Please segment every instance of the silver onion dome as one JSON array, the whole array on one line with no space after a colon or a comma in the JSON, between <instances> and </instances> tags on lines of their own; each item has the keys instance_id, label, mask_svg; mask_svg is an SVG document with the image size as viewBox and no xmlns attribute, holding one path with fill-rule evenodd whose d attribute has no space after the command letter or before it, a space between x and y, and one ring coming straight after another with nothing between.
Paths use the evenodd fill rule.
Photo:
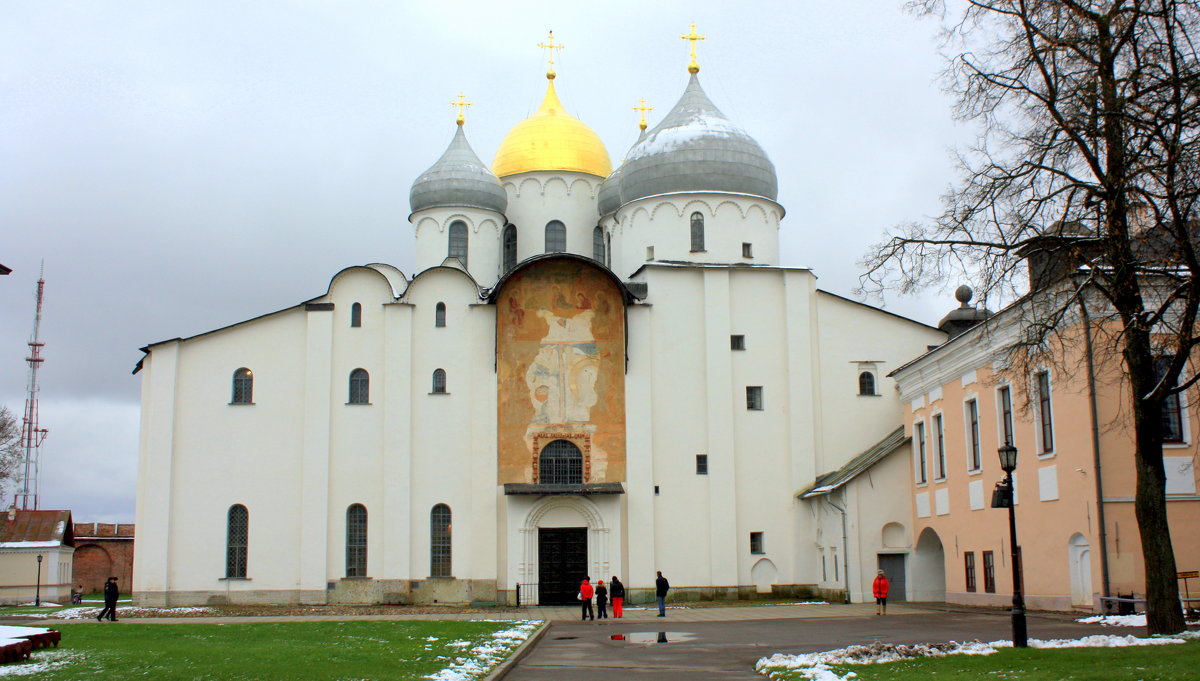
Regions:
<instances>
[{"instance_id":1,"label":"silver onion dome","mask_svg":"<svg viewBox=\"0 0 1200 681\"><path fill-rule=\"evenodd\" d=\"M602 216L606 216L615 212L622 204L620 196L620 180L623 166L619 166L600 186L597 193L598 212Z\"/></svg>"},{"instance_id":2,"label":"silver onion dome","mask_svg":"<svg viewBox=\"0 0 1200 681\"><path fill-rule=\"evenodd\" d=\"M774 166L761 146L745 132L728 120L709 99L693 73L685 91L673 109L630 150L618 176L621 202L625 203L645 197L668 193L714 191L746 194L776 200L778 186Z\"/></svg>"},{"instance_id":3,"label":"silver onion dome","mask_svg":"<svg viewBox=\"0 0 1200 681\"><path fill-rule=\"evenodd\" d=\"M497 177L483 164L467 142L463 128L460 124L451 143L439 160L415 180L410 191L410 207L412 212L434 207L472 207L490 210L503 214L507 207L507 194Z\"/></svg>"}]
</instances>

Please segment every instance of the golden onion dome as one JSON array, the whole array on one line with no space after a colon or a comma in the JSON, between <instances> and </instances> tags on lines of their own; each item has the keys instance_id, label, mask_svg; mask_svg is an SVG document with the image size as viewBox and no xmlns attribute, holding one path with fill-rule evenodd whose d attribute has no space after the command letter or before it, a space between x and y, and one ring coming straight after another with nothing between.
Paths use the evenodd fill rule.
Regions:
<instances>
[{"instance_id":1,"label":"golden onion dome","mask_svg":"<svg viewBox=\"0 0 1200 681\"><path fill-rule=\"evenodd\" d=\"M531 171L570 171L586 173L603 178L608 176L612 170L610 158L599 136L586 125L566 112L556 94L551 70L545 98L535 113L512 128L499 147L492 166L492 171L498 178Z\"/></svg>"}]
</instances>

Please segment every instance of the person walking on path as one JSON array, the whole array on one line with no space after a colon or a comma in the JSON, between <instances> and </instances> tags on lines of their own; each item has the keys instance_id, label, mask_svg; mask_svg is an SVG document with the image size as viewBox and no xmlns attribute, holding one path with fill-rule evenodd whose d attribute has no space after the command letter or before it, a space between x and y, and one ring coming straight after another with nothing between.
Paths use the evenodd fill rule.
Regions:
<instances>
[{"instance_id":1,"label":"person walking on path","mask_svg":"<svg viewBox=\"0 0 1200 681\"><path fill-rule=\"evenodd\" d=\"M598 580L595 590L597 615L599 619L608 619L607 609L608 595L608 590L605 586L603 580Z\"/></svg>"},{"instance_id":2,"label":"person walking on path","mask_svg":"<svg viewBox=\"0 0 1200 681\"><path fill-rule=\"evenodd\" d=\"M665 599L670 587L668 580L663 575L661 571L657 571L656 586L656 599L659 612L657 617L665 617Z\"/></svg>"},{"instance_id":3,"label":"person walking on path","mask_svg":"<svg viewBox=\"0 0 1200 681\"><path fill-rule=\"evenodd\" d=\"M872 588L873 594L876 600L877 608L876 615L886 615L886 602L890 585L884 571L881 569L877 571L877 575L874 580Z\"/></svg>"},{"instance_id":4,"label":"person walking on path","mask_svg":"<svg viewBox=\"0 0 1200 681\"><path fill-rule=\"evenodd\" d=\"M102 609L97 617L97 621L102 621L107 614L109 621L118 621L115 615L117 602L119 594L119 590L116 576L110 576L104 586L104 593L105 607Z\"/></svg>"},{"instance_id":5,"label":"person walking on path","mask_svg":"<svg viewBox=\"0 0 1200 681\"><path fill-rule=\"evenodd\" d=\"M623 602L625 594L625 587L615 575L611 577L610 589L610 593L612 604L614 618L623 618Z\"/></svg>"},{"instance_id":6,"label":"person walking on path","mask_svg":"<svg viewBox=\"0 0 1200 681\"><path fill-rule=\"evenodd\" d=\"M579 598L582 604L582 620L595 620L592 604L592 598L594 594L593 586L590 583L590 576L585 576L580 586L579 594Z\"/></svg>"}]
</instances>

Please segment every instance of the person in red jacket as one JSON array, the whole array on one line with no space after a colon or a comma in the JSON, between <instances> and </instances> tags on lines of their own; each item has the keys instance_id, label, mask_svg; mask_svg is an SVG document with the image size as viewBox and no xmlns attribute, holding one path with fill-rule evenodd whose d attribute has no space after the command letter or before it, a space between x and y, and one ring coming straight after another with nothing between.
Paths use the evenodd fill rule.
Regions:
<instances>
[{"instance_id":1,"label":"person in red jacket","mask_svg":"<svg viewBox=\"0 0 1200 681\"><path fill-rule=\"evenodd\" d=\"M579 598L582 604L582 620L595 620L592 604L592 600L594 593L593 587L590 583L590 576L586 576L581 583L579 591Z\"/></svg>"},{"instance_id":2,"label":"person in red jacket","mask_svg":"<svg viewBox=\"0 0 1200 681\"><path fill-rule=\"evenodd\" d=\"M886 615L886 602L889 591L889 582L883 570L882 569L877 571L877 575L874 580L872 590L876 600L877 608L876 615Z\"/></svg>"}]
</instances>

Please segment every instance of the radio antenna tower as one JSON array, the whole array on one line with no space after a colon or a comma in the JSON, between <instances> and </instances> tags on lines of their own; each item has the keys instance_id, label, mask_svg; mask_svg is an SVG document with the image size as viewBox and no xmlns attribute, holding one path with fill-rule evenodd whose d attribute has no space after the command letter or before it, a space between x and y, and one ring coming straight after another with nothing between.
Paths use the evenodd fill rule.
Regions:
<instances>
[{"instance_id":1,"label":"radio antenna tower","mask_svg":"<svg viewBox=\"0 0 1200 681\"><path fill-rule=\"evenodd\" d=\"M28 395L26 400L22 431L22 442L24 450L24 458L18 473L18 491L14 500L14 507L23 510L38 510L38 473L40 448L49 430L39 427L38 416L38 395L39 389L38 372L45 359L40 354L44 344L40 340L40 326L42 318L44 291L44 264L43 262L36 288L36 311L33 331L29 343L29 355L26 359L29 366L28 375Z\"/></svg>"}]
</instances>

